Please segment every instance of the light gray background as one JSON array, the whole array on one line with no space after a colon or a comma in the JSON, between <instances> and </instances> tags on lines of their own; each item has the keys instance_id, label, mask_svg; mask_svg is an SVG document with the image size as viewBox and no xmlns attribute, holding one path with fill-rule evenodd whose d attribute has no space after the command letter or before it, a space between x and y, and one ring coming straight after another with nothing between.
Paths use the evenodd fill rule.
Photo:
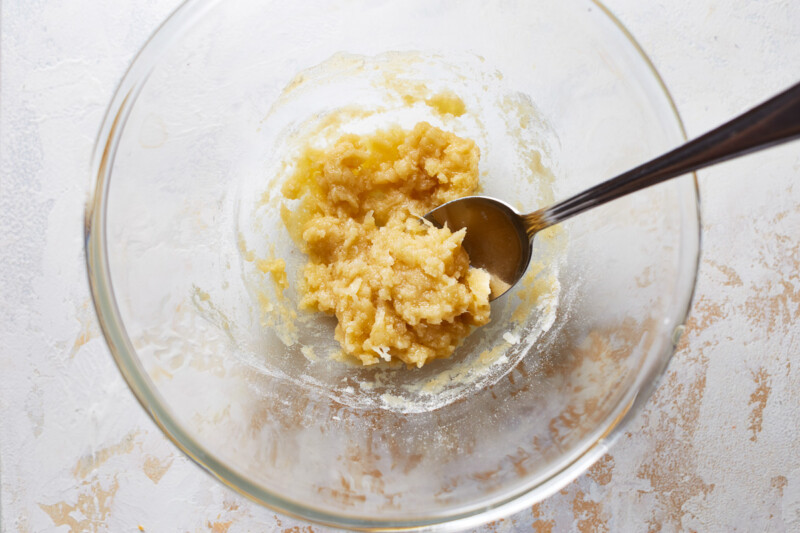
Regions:
<instances>
[{"instance_id":1,"label":"light gray background","mask_svg":"<svg viewBox=\"0 0 800 533\"><path fill-rule=\"evenodd\" d=\"M2 3L0 63L0 262L0 448L2 531L139 531L212 531L217 532L321 530L259 508L218 484L188 461L160 433L129 392L112 361L97 326L84 272L82 221L91 151L107 102L133 56L162 19L178 4L177 0L53 1L10 0ZM800 531L800 193L800 144L796 143L699 173L703 206L704 251L696 301L684 341L658 391L611 452L586 475L538 506L486 527L483 531L763 531ZM626 24L652 58L674 96L690 136L697 135L800 79L800 1L696 0L691 1L609 0L607 5Z\"/></svg>"}]
</instances>

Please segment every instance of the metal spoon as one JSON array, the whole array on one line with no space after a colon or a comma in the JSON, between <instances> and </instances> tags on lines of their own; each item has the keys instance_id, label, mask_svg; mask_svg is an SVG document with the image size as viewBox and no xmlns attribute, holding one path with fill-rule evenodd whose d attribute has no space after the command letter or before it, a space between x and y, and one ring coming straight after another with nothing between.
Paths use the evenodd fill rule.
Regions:
<instances>
[{"instance_id":1,"label":"metal spoon","mask_svg":"<svg viewBox=\"0 0 800 533\"><path fill-rule=\"evenodd\" d=\"M538 232L594 207L642 189L707 166L800 137L800 83L719 127L657 158L552 206L523 215L502 201L487 197L466 197L443 204L423 217L439 227L446 225L454 231L467 227L463 245L472 266L487 270L491 276L491 300L498 298L516 284L525 273L531 258L533 237Z\"/></svg>"}]
</instances>

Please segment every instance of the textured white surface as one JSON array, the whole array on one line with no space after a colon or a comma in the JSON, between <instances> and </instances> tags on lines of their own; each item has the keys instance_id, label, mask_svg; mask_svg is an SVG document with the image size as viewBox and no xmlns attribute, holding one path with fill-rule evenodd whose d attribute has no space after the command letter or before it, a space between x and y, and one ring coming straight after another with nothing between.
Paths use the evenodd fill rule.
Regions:
<instances>
[{"instance_id":1,"label":"textured white surface","mask_svg":"<svg viewBox=\"0 0 800 533\"><path fill-rule=\"evenodd\" d=\"M98 330L84 272L82 220L92 146L107 102L132 57L177 1L47 2L8 0L2 3L0 126L0 300L0 525L3 531L138 531L201 531L306 530L307 525L275 515L239 497L200 471L165 439L136 402L114 366ZM593 531L697 530L704 531L800 531L800 227L800 146L796 143L701 172L704 250L696 301L684 341L654 397L609 454L586 475L535 508L488 526L484 530ZM652 58L674 96L690 136L696 135L800 79L800 3L796 1L699 0L692 2L609 0L608 4L634 34Z\"/></svg>"}]
</instances>

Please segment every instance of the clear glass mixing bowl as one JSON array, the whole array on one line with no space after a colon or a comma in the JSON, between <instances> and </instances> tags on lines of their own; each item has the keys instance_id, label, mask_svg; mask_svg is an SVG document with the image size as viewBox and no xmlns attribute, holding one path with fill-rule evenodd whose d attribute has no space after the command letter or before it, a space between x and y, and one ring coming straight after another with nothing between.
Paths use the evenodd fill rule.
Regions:
<instances>
[{"instance_id":1,"label":"clear glass mixing bowl","mask_svg":"<svg viewBox=\"0 0 800 533\"><path fill-rule=\"evenodd\" d=\"M684 138L680 121L659 77L632 38L600 4L584 0L550 1L265 2L196 0L185 3L159 29L135 59L113 99L99 137L93 171L96 182L86 219L88 269L97 311L110 349L131 389L167 436L207 471L242 494L283 513L339 527L386 529L432 526L457 529L514 512L557 491L598 459L650 394L674 350L691 301L699 251L698 196L693 176L676 180L594 210L537 239L535 260L527 282L493 304L493 323L474 333L452 358L417 370L354 367L331 359L331 320L296 310L298 273L302 260L280 221L278 187L302 141L320 142L343 131L365 131L392 123L407 125L423 119L474 139L480 147L483 190L529 211L579 191L679 144ZM258 268L260 258L285 258L291 287L282 296ZM444 90L462 98L467 112L458 117L440 113L426 100Z\"/></svg>"}]
</instances>

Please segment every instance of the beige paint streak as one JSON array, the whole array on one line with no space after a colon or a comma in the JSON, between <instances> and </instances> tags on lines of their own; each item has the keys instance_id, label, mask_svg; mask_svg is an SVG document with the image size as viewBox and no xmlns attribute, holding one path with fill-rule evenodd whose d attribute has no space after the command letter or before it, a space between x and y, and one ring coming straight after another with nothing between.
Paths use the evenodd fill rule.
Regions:
<instances>
[{"instance_id":1,"label":"beige paint streak","mask_svg":"<svg viewBox=\"0 0 800 533\"><path fill-rule=\"evenodd\" d=\"M86 300L77 311L76 314L81 326L80 332L74 341L69 354L70 359L74 358L81 348L83 346L93 339L98 337L100 334L90 300Z\"/></svg>"},{"instance_id":2,"label":"beige paint streak","mask_svg":"<svg viewBox=\"0 0 800 533\"><path fill-rule=\"evenodd\" d=\"M602 503L594 500L587 499L585 493L579 489L576 493L572 503L572 509L576 522L577 530L581 533L609 533L608 519L603 511Z\"/></svg>"},{"instance_id":3,"label":"beige paint streak","mask_svg":"<svg viewBox=\"0 0 800 533\"><path fill-rule=\"evenodd\" d=\"M135 444L135 439L140 431L132 431L125 436L120 442L98 450L79 459L72 471L73 475L76 479L84 479L91 473L101 465L113 457L130 453L132 452Z\"/></svg>"},{"instance_id":4,"label":"beige paint streak","mask_svg":"<svg viewBox=\"0 0 800 533\"><path fill-rule=\"evenodd\" d=\"M757 443L758 435L762 430L764 408L765 409L771 392L770 379L770 375L763 366L759 371L753 373L753 377L756 387L755 391L750 396L749 405L751 405L752 409L749 415L749 423L748 428L752 433L750 440Z\"/></svg>"},{"instance_id":5,"label":"beige paint streak","mask_svg":"<svg viewBox=\"0 0 800 533\"><path fill-rule=\"evenodd\" d=\"M599 460L588 470L587 475L599 485L603 486L608 484L612 479L613 471L615 464L613 456L606 454Z\"/></svg>"},{"instance_id":6,"label":"beige paint streak","mask_svg":"<svg viewBox=\"0 0 800 533\"><path fill-rule=\"evenodd\" d=\"M234 521L219 521L211 522L207 522L207 526L212 533L227 533L229 529L233 522Z\"/></svg>"},{"instance_id":7,"label":"beige paint streak","mask_svg":"<svg viewBox=\"0 0 800 533\"><path fill-rule=\"evenodd\" d=\"M780 475L772 478L770 483L771 487L777 490L780 497L783 497L784 489L788 485L788 481L786 477L782 475Z\"/></svg>"},{"instance_id":8,"label":"beige paint streak","mask_svg":"<svg viewBox=\"0 0 800 533\"><path fill-rule=\"evenodd\" d=\"M119 487L119 483L115 475L113 482L109 488L103 488L99 481L81 483L85 490L78 495L76 503L70 505L64 501L53 504L38 504L41 509L51 518L55 527L67 526L69 533L77 533L107 531L106 521L110 514L115 495Z\"/></svg>"},{"instance_id":9,"label":"beige paint streak","mask_svg":"<svg viewBox=\"0 0 800 533\"><path fill-rule=\"evenodd\" d=\"M294 527L282 529L282 533L316 533L316 530L311 526L294 526Z\"/></svg>"},{"instance_id":10,"label":"beige paint streak","mask_svg":"<svg viewBox=\"0 0 800 533\"><path fill-rule=\"evenodd\" d=\"M651 419L643 431L646 440L652 444L652 449L647 460L637 469L637 477L649 482L658 506L653 509L647 522L650 531L681 529L686 504L694 498L706 496L714 490L714 483L708 483L699 475L693 438L700 424L700 411L706 387L707 357L702 353L714 343L706 342L688 353L677 354L683 361L678 366L688 367L691 376L681 376L675 364L668 372L664 379L664 383L655 393L644 415ZM705 312L694 314L687 324L687 332L692 333L705 328L722 318L715 303L706 300ZM681 345L685 346L690 335L684 335Z\"/></svg>"},{"instance_id":11,"label":"beige paint streak","mask_svg":"<svg viewBox=\"0 0 800 533\"><path fill-rule=\"evenodd\" d=\"M553 533L553 529L555 526L555 519L545 519L544 514L541 508L541 504L533 504L531 511L533 520L532 527L535 533Z\"/></svg>"},{"instance_id":12,"label":"beige paint streak","mask_svg":"<svg viewBox=\"0 0 800 533\"><path fill-rule=\"evenodd\" d=\"M145 458L143 465L143 471L148 478L156 484L158 484L161 479L166 473L172 465L173 461L173 458L162 460L152 455L150 455Z\"/></svg>"},{"instance_id":13,"label":"beige paint streak","mask_svg":"<svg viewBox=\"0 0 800 533\"><path fill-rule=\"evenodd\" d=\"M718 270L725 276L725 280L721 284L729 287L739 286L743 285L742 279L732 267L714 262L716 261L708 260L704 262Z\"/></svg>"}]
</instances>

